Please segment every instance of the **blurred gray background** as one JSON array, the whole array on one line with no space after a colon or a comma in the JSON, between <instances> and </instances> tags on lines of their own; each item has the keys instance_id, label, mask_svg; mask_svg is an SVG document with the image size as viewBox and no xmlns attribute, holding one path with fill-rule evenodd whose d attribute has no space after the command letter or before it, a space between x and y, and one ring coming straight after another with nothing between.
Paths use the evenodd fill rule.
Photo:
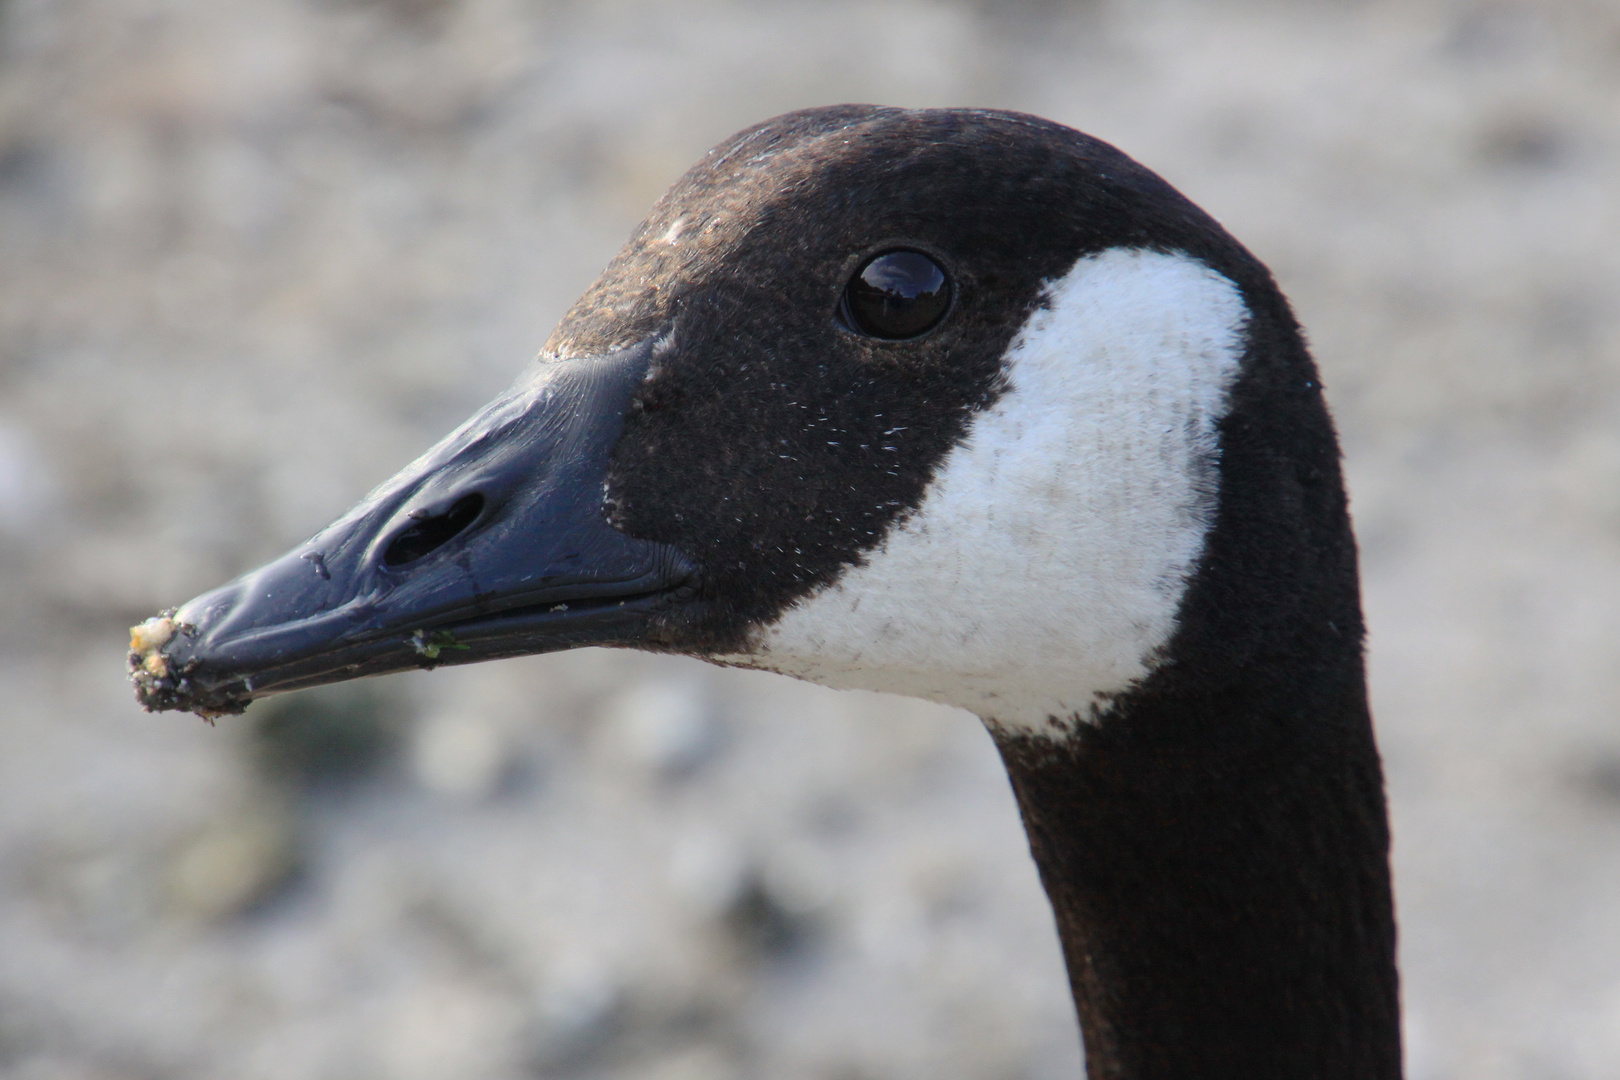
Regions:
<instances>
[{"instance_id":1,"label":"blurred gray background","mask_svg":"<svg viewBox=\"0 0 1620 1080\"><path fill-rule=\"evenodd\" d=\"M845 101L1010 107L1049 116L1114 142L1173 181L1270 263L1310 332L1342 433L1364 558L1372 689L1391 790L1412 1080L1609 1080L1620 1075L1620 89L1620 6L1601 0L1257 0L1064 3L468 0L5 0L0 5L0 1076L40 1080L645 1078L649 1080L1044 1080L1078 1074L1078 1042L1050 919L992 746L972 718L945 709L636 655L591 652L399 677L267 702L217 726L138 710L123 675L126 627L297 544L509 382L655 198L703 151L738 128L794 107Z\"/></svg>"}]
</instances>

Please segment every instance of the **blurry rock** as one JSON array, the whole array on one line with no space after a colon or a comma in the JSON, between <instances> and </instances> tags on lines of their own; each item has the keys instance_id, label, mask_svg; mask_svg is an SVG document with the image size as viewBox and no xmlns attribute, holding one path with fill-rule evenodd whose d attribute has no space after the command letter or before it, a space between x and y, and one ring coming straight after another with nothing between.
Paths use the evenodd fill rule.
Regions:
<instances>
[{"instance_id":1,"label":"blurry rock","mask_svg":"<svg viewBox=\"0 0 1620 1080\"><path fill-rule=\"evenodd\" d=\"M676 894L704 918L720 918L737 903L748 882L750 867L742 845L733 837L714 830L695 830L681 837L674 847L669 868L669 882Z\"/></svg>"},{"instance_id":2,"label":"blurry rock","mask_svg":"<svg viewBox=\"0 0 1620 1080\"><path fill-rule=\"evenodd\" d=\"M624 985L596 980L603 970L588 965L559 980L553 978L543 1003L550 1021L538 1030L530 1065L534 1075L545 1077L655 1077L682 1080L687 1077L733 1077L739 1072L712 985L701 982L669 984L655 976ZM576 1023L558 1023L563 1018L550 1009L560 992L590 1010L571 1014ZM601 992L612 985L611 999Z\"/></svg>"},{"instance_id":3,"label":"blurry rock","mask_svg":"<svg viewBox=\"0 0 1620 1080\"><path fill-rule=\"evenodd\" d=\"M136 936L155 914L158 890L150 851L109 836L69 835L48 840L30 857L27 878L34 898L52 921L76 934L108 943Z\"/></svg>"},{"instance_id":4,"label":"blurry rock","mask_svg":"<svg viewBox=\"0 0 1620 1080\"><path fill-rule=\"evenodd\" d=\"M56 483L45 462L22 428L0 417L0 533L27 539L34 535L55 507L59 497Z\"/></svg>"},{"instance_id":5,"label":"blurry rock","mask_svg":"<svg viewBox=\"0 0 1620 1080\"><path fill-rule=\"evenodd\" d=\"M746 879L743 887L723 917L723 925L744 961L759 962L788 959L801 954L813 943L821 924L813 913L792 906L800 897L778 892L770 878L757 870Z\"/></svg>"},{"instance_id":6,"label":"blurry rock","mask_svg":"<svg viewBox=\"0 0 1620 1080\"><path fill-rule=\"evenodd\" d=\"M242 914L265 902L289 882L298 868L298 839L295 823L290 812L267 799L232 815L214 820L180 847L169 866L168 894L178 912L201 920L218 921Z\"/></svg>"},{"instance_id":7,"label":"blurry rock","mask_svg":"<svg viewBox=\"0 0 1620 1080\"><path fill-rule=\"evenodd\" d=\"M1595 753L1589 758L1575 764L1566 771L1572 787L1581 795L1592 802L1610 808L1620 807L1620 754L1611 751Z\"/></svg>"},{"instance_id":8,"label":"blurry rock","mask_svg":"<svg viewBox=\"0 0 1620 1080\"><path fill-rule=\"evenodd\" d=\"M440 794L471 800L489 797L512 772L513 756L509 739L500 726L478 711L451 710L430 714L417 724L413 734L410 757L414 775L423 786Z\"/></svg>"},{"instance_id":9,"label":"blurry rock","mask_svg":"<svg viewBox=\"0 0 1620 1080\"><path fill-rule=\"evenodd\" d=\"M535 1071L541 1075L551 1075L577 1069L598 1057L613 1043L621 1028L625 1010L626 992L609 968L590 955L574 954L563 957L547 972L538 1001L534 1061Z\"/></svg>"},{"instance_id":10,"label":"blurry rock","mask_svg":"<svg viewBox=\"0 0 1620 1080\"><path fill-rule=\"evenodd\" d=\"M836 894L835 871L826 859L812 849L796 844L778 844L770 849L762 861L758 872L763 888L789 917L802 920L815 917L829 907Z\"/></svg>"},{"instance_id":11,"label":"blurry rock","mask_svg":"<svg viewBox=\"0 0 1620 1080\"><path fill-rule=\"evenodd\" d=\"M1498 64L1523 59L1549 44L1551 28L1545 15L1532 5L1470 4L1457 6L1460 13L1445 46L1445 52L1465 61Z\"/></svg>"},{"instance_id":12,"label":"blurry rock","mask_svg":"<svg viewBox=\"0 0 1620 1080\"><path fill-rule=\"evenodd\" d=\"M683 836L674 848L668 877L673 890L701 917L718 924L744 961L753 962L796 954L814 938L837 891L832 868L810 848L781 841L759 857L751 857L737 838L714 830L698 830Z\"/></svg>"},{"instance_id":13,"label":"blurry rock","mask_svg":"<svg viewBox=\"0 0 1620 1080\"><path fill-rule=\"evenodd\" d=\"M914 854L906 875L909 888L931 918L940 919L971 912L980 897L976 868L962 851L943 848L931 848Z\"/></svg>"},{"instance_id":14,"label":"blurry rock","mask_svg":"<svg viewBox=\"0 0 1620 1080\"><path fill-rule=\"evenodd\" d=\"M1598 528L1607 531L1615 540L1620 540L1620 430L1599 429L1583 432L1572 438L1549 478L1548 488L1557 494L1566 509L1588 517Z\"/></svg>"},{"instance_id":15,"label":"blurry rock","mask_svg":"<svg viewBox=\"0 0 1620 1080\"><path fill-rule=\"evenodd\" d=\"M387 1080L475 1080L514 1076L521 1049L522 1016L511 1000L489 988L471 982L443 981L412 988L397 998L383 1014L377 1041L379 1074Z\"/></svg>"},{"instance_id":16,"label":"blurry rock","mask_svg":"<svg viewBox=\"0 0 1620 1080\"><path fill-rule=\"evenodd\" d=\"M693 678L646 681L611 697L603 708L604 727L618 750L635 765L661 776L682 777L697 769L719 749L722 732L715 704L700 680Z\"/></svg>"},{"instance_id":17,"label":"blurry rock","mask_svg":"<svg viewBox=\"0 0 1620 1080\"><path fill-rule=\"evenodd\" d=\"M255 706L248 715L254 764L265 777L292 787L347 786L373 776L397 754L401 741L402 718L394 702L373 683L361 681L282 695Z\"/></svg>"},{"instance_id":18,"label":"blurry rock","mask_svg":"<svg viewBox=\"0 0 1620 1080\"><path fill-rule=\"evenodd\" d=\"M1544 117L1509 116L1494 118L1479 135L1478 149L1482 159L1488 165L1510 168L1553 168L1564 163L1571 153L1571 141L1567 133L1558 124Z\"/></svg>"},{"instance_id":19,"label":"blurry rock","mask_svg":"<svg viewBox=\"0 0 1620 1080\"><path fill-rule=\"evenodd\" d=\"M817 792L814 799L806 808L802 815L803 826L812 834L824 840L837 840L851 837L863 824L863 806L844 791Z\"/></svg>"},{"instance_id":20,"label":"blurry rock","mask_svg":"<svg viewBox=\"0 0 1620 1080\"><path fill-rule=\"evenodd\" d=\"M719 1047L707 1044L697 1044L661 1056L647 1068L635 1072L636 1080L731 1080L741 1075L740 1065L732 1056Z\"/></svg>"}]
</instances>

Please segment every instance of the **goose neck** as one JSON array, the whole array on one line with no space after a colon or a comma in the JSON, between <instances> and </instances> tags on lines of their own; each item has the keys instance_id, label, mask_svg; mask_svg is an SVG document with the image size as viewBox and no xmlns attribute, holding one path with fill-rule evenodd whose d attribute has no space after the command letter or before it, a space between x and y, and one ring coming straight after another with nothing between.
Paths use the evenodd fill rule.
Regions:
<instances>
[{"instance_id":1,"label":"goose neck","mask_svg":"<svg viewBox=\"0 0 1620 1080\"><path fill-rule=\"evenodd\" d=\"M1383 781L1358 665L1304 710L1251 687L1215 693L1139 693L1065 741L995 731L1044 884L1052 901L1080 1019L1091 1080L1300 1080L1399 1080L1401 1065L1395 939Z\"/></svg>"}]
</instances>

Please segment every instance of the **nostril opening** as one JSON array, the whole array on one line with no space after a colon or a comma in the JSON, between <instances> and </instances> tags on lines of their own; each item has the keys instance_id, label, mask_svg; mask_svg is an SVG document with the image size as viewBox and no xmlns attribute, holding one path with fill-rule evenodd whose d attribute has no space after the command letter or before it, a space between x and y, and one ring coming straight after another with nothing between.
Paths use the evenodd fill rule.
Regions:
<instances>
[{"instance_id":1,"label":"nostril opening","mask_svg":"<svg viewBox=\"0 0 1620 1080\"><path fill-rule=\"evenodd\" d=\"M457 500L444 514L423 517L407 528L392 540L384 552L382 561L386 567L397 567L407 564L423 557L442 546L469 527L478 517L484 507L484 497L474 492Z\"/></svg>"}]
</instances>

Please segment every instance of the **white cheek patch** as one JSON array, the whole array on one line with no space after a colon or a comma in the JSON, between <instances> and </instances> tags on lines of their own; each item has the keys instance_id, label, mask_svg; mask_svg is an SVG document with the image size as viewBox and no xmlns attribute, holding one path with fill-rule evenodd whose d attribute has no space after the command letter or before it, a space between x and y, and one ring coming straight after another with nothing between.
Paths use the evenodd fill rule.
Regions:
<instances>
[{"instance_id":1,"label":"white cheek patch","mask_svg":"<svg viewBox=\"0 0 1620 1080\"><path fill-rule=\"evenodd\" d=\"M1219 422L1239 367L1247 311L1233 282L1187 256L1115 248L1081 260L1048 290L1046 306L1032 315L1009 349L1004 366L1010 386L943 461L920 506L857 566L765 627L748 654L715 659L780 672L830 686L894 692L963 707L1004 728L1056 735L1098 715L1112 695L1146 676L1174 630L1177 611L1216 510Z\"/></svg>"}]
</instances>

